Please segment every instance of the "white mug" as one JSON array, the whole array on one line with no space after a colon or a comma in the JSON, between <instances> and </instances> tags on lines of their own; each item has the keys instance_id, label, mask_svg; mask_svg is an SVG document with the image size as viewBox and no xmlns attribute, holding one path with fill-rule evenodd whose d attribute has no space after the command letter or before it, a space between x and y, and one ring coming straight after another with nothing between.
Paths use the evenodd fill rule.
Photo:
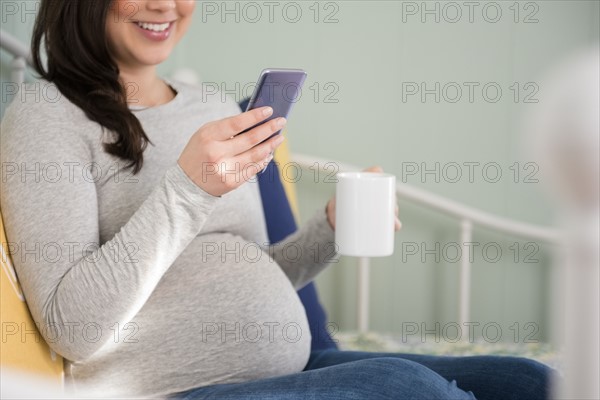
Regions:
<instances>
[{"instance_id":1,"label":"white mug","mask_svg":"<svg viewBox=\"0 0 600 400\"><path fill-rule=\"evenodd\" d=\"M388 256L394 253L394 235L396 198L395 193L396 179L394 175L375 172L343 172L337 174L336 197L336 219L335 240L339 254L351 256L370 257Z\"/></svg>"}]
</instances>

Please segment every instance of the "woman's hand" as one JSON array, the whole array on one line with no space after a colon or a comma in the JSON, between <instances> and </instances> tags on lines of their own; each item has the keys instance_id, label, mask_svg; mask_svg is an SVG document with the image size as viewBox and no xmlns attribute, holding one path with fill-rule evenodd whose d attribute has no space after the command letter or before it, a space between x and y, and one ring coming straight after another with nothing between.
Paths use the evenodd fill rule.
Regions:
<instances>
[{"instance_id":1,"label":"woman's hand","mask_svg":"<svg viewBox=\"0 0 600 400\"><path fill-rule=\"evenodd\" d=\"M335 230L335 213L336 207L335 196L328 201L326 208L327 218L329 223L331 227ZM395 231L400 231L402 224L398 217L399 209L396 203L395 212ZM382 168L378 166L374 166L368 168L363 171L368 172L380 172L378 173L384 172Z\"/></svg>"},{"instance_id":2,"label":"woman's hand","mask_svg":"<svg viewBox=\"0 0 600 400\"><path fill-rule=\"evenodd\" d=\"M260 125L242 135L234 136L267 118L273 113L272 107L263 107L231 117L210 122L202 126L191 138L180 156L178 163L184 171L201 189L214 196L220 196L235 189L253 177L265 167L272 159L272 153L284 140L283 135L277 135L261 144L261 142L284 127L287 121L283 118L278 118Z\"/></svg>"}]
</instances>

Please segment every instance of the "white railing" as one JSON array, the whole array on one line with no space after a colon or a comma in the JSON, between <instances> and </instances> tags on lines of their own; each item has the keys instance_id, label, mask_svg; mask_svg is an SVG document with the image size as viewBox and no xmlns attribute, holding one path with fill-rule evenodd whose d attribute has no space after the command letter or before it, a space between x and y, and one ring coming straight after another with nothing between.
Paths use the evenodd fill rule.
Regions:
<instances>
[{"instance_id":1,"label":"white railing","mask_svg":"<svg viewBox=\"0 0 600 400\"><path fill-rule=\"evenodd\" d=\"M551 228L540 227L504 218L473 208L413 186L397 181L396 190L399 197L436 210L456 218L460 221L462 254L468 254L468 246L471 241L474 225L491 229L498 232L510 234L516 236L554 244L560 243L561 235L559 231ZM358 258L357 319L358 331L367 332L369 328L369 258ZM471 265L469 257L462 257L459 275L459 325L470 321L471 287ZM360 171L359 167L341 162L300 154L292 154L292 162L297 163L300 167L313 170L318 168L325 172L331 172L327 167L334 163L340 171Z\"/></svg>"},{"instance_id":2,"label":"white railing","mask_svg":"<svg viewBox=\"0 0 600 400\"><path fill-rule=\"evenodd\" d=\"M24 82L27 65L32 65L32 59L28 48L11 35L0 29L0 48L4 49L14 57L10 64L11 72L11 82L19 85Z\"/></svg>"}]
</instances>

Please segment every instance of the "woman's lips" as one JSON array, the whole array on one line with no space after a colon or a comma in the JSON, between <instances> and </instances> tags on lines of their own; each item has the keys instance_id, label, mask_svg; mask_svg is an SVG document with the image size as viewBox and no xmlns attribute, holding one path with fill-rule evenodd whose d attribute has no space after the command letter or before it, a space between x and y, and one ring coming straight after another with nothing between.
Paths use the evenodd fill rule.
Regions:
<instances>
[{"instance_id":1,"label":"woman's lips","mask_svg":"<svg viewBox=\"0 0 600 400\"><path fill-rule=\"evenodd\" d=\"M171 21L173 22L168 22L168 27L163 30L155 30L147 29L148 27L153 28L159 28L165 24L157 23L149 23L133 22L138 31L148 39L154 41L163 41L168 39L175 23L175 21ZM140 26L140 24L147 24L146 26L147 28Z\"/></svg>"}]
</instances>

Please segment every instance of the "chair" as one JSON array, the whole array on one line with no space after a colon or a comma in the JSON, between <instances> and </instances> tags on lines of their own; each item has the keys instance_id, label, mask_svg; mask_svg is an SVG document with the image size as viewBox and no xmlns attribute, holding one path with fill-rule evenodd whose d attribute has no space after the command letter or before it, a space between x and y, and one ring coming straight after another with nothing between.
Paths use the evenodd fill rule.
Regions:
<instances>
[{"instance_id":1,"label":"chair","mask_svg":"<svg viewBox=\"0 0 600 400\"><path fill-rule=\"evenodd\" d=\"M52 352L41 336L35 324L30 315L27 307L11 261L7 239L5 234L2 216L0 210L0 262L2 269L0 273L0 316L2 331L2 338L0 356L0 364L3 369L7 367L29 373L44 376L56 382L57 386L62 384L63 363L61 357Z\"/></svg>"}]
</instances>

